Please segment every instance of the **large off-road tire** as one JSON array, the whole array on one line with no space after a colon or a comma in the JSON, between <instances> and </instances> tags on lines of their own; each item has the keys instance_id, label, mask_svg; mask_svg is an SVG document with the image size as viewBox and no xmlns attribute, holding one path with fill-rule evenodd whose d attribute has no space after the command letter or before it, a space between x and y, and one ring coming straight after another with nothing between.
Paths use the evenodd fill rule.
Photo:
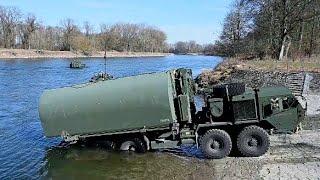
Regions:
<instances>
[{"instance_id":1,"label":"large off-road tire","mask_svg":"<svg viewBox=\"0 0 320 180\"><path fill-rule=\"evenodd\" d=\"M231 139L229 135L226 131L217 129L213 129L206 132L201 138L200 143L200 147L205 157L212 159L218 159L223 158L229 155L232 148L232 143Z\"/></svg>"},{"instance_id":2,"label":"large off-road tire","mask_svg":"<svg viewBox=\"0 0 320 180\"><path fill-rule=\"evenodd\" d=\"M245 84L243 83L228 83L230 84L226 84L218 85L213 87L213 95L217 97L224 97L228 95L230 96L234 96L242 94L245 92Z\"/></svg>"},{"instance_id":3,"label":"large off-road tire","mask_svg":"<svg viewBox=\"0 0 320 180\"><path fill-rule=\"evenodd\" d=\"M252 125L245 128L240 132L237 138L237 147L242 156L249 157L256 157L260 156L264 154L268 151L270 144L269 136L267 132L262 128L257 126Z\"/></svg>"},{"instance_id":4,"label":"large off-road tire","mask_svg":"<svg viewBox=\"0 0 320 180\"><path fill-rule=\"evenodd\" d=\"M133 151L139 153L145 153L147 150L147 148L144 142L139 138L134 138L132 139L131 139L123 141L119 147L119 150L124 151Z\"/></svg>"}]
</instances>

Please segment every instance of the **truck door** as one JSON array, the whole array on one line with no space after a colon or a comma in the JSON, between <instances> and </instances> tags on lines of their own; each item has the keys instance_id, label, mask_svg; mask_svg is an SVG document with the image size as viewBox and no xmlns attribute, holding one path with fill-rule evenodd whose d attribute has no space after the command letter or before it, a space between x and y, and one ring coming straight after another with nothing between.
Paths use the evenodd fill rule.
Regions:
<instances>
[{"instance_id":1,"label":"truck door","mask_svg":"<svg viewBox=\"0 0 320 180\"><path fill-rule=\"evenodd\" d=\"M253 93L250 93L241 95L237 96L234 96L232 100L233 113L235 121L241 121L256 120L258 119L257 114L257 109L254 95Z\"/></svg>"},{"instance_id":2,"label":"truck door","mask_svg":"<svg viewBox=\"0 0 320 180\"><path fill-rule=\"evenodd\" d=\"M296 98L289 96L291 97L283 97L271 98L271 109L272 115L271 113L269 117L267 117L267 121L277 128L279 132L284 132L293 131L297 126L299 122L298 117L298 109L297 107L299 103L294 99Z\"/></svg>"}]
</instances>

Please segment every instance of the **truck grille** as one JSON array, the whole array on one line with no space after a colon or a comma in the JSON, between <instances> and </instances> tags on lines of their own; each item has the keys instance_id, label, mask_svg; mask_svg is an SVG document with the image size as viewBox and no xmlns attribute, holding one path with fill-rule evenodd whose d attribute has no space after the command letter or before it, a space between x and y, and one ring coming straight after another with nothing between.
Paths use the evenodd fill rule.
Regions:
<instances>
[{"instance_id":1,"label":"truck grille","mask_svg":"<svg viewBox=\"0 0 320 180\"><path fill-rule=\"evenodd\" d=\"M234 117L236 120L240 120L251 119L256 118L256 109L254 100L245 100L243 101L237 101L233 102L233 107Z\"/></svg>"}]
</instances>

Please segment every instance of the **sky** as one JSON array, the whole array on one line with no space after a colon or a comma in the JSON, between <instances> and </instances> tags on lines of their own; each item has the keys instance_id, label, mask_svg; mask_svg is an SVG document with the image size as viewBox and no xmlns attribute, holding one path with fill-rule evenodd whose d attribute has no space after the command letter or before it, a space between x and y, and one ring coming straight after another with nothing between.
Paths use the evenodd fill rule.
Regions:
<instances>
[{"instance_id":1,"label":"sky","mask_svg":"<svg viewBox=\"0 0 320 180\"><path fill-rule=\"evenodd\" d=\"M213 43L218 37L222 29L223 20L229 9L231 0L89 0L4 0L0 0L0 5L5 6L14 6L19 8L24 14L31 13L37 16L44 25L59 25L62 19L69 18L73 18L78 25L82 25L84 21L89 21L98 31L100 23L111 24L120 22L127 23L141 23L155 26L164 31L167 35L167 40L170 44L179 41L185 41L194 40L201 44Z\"/></svg>"}]
</instances>

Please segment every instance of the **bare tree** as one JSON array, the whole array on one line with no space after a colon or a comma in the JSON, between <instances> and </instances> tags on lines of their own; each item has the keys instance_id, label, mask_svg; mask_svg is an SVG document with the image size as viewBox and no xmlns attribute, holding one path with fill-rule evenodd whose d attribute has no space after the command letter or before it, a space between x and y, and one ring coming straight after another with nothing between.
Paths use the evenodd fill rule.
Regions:
<instances>
[{"instance_id":1,"label":"bare tree","mask_svg":"<svg viewBox=\"0 0 320 180\"><path fill-rule=\"evenodd\" d=\"M21 13L20 10L14 7L4 7L0 6L0 24L2 32L2 44L4 48L11 48L15 46L16 34L16 28L19 21L21 17Z\"/></svg>"},{"instance_id":2,"label":"bare tree","mask_svg":"<svg viewBox=\"0 0 320 180\"><path fill-rule=\"evenodd\" d=\"M103 48L104 53L104 57L106 57L106 53L108 48L108 43L110 43L111 39L110 27L109 27L105 24L101 24L100 27L100 41Z\"/></svg>"},{"instance_id":3,"label":"bare tree","mask_svg":"<svg viewBox=\"0 0 320 180\"><path fill-rule=\"evenodd\" d=\"M81 31L72 19L68 18L61 21L60 26L53 27L51 26L46 26L37 21L37 18L31 14L26 15L24 19L21 19L21 14L18 9L11 7L4 7L0 6L0 47L9 48L14 47L28 49L33 48L37 49L60 50L74 50L81 51L84 53L89 53L94 50L138 51L144 51L155 52L164 51L168 49L166 42L166 34L157 28L141 24L125 23L118 23L110 26L102 25L99 33L95 32L93 25L86 21L81 29ZM100 43L96 44L96 39L99 40Z\"/></svg>"},{"instance_id":4,"label":"bare tree","mask_svg":"<svg viewBox=\"0 0 320 180\"><path fill-rule=\"evenodd\" d=\"M314 42L317 41L317 37L314 32L318 29L312 26L318 24L318 18L320 14L320 0L234 0L234 3L230 12L225 18L223 30L219 41L217 41L215 50L222 52L229 56L245 55L250 56L252 55L261 57L268 55L276 59L282 60L283 59L298 52L304 51L310 56L317 47Z\"/></svg>"},{"instance_id":5,"label":"bare tree","mask_svg":"<svg viewBox=\"0 0 320 180\"><path fill-rule=\"evenodd\" d=\"M30 49L30 40L32 35L35 31L37 27L36 21L36 17L34 15L30 14L29 14L24 21L19 26L20 37L22 45L22 48L26 49Z\"/></svg>"},{"instance_id":6,"label":"bare tree","mask_svg":"<svg viewBox=\"0 0 320 180\"><path fill-rule=\"evenodd\" d=\"M62 20L61 23L63 30L63 50L67 50L68 51L72 50L71 44L74 37L79 31L79 30L74 21L74 20L73 20L69 18Z\"/></svg>"},{"instance_id":7,"label":"bare tree","mask_svg":"<svg viewBox=\"0 0 320 180\"><path fill-rule=\"evenodd\" d=\"M93 25L89 24L91 23L87 21L86 20L83 24L84 33L86 37L88 37L92 35L93 31Z\"/></svg>"}]
</instances>

